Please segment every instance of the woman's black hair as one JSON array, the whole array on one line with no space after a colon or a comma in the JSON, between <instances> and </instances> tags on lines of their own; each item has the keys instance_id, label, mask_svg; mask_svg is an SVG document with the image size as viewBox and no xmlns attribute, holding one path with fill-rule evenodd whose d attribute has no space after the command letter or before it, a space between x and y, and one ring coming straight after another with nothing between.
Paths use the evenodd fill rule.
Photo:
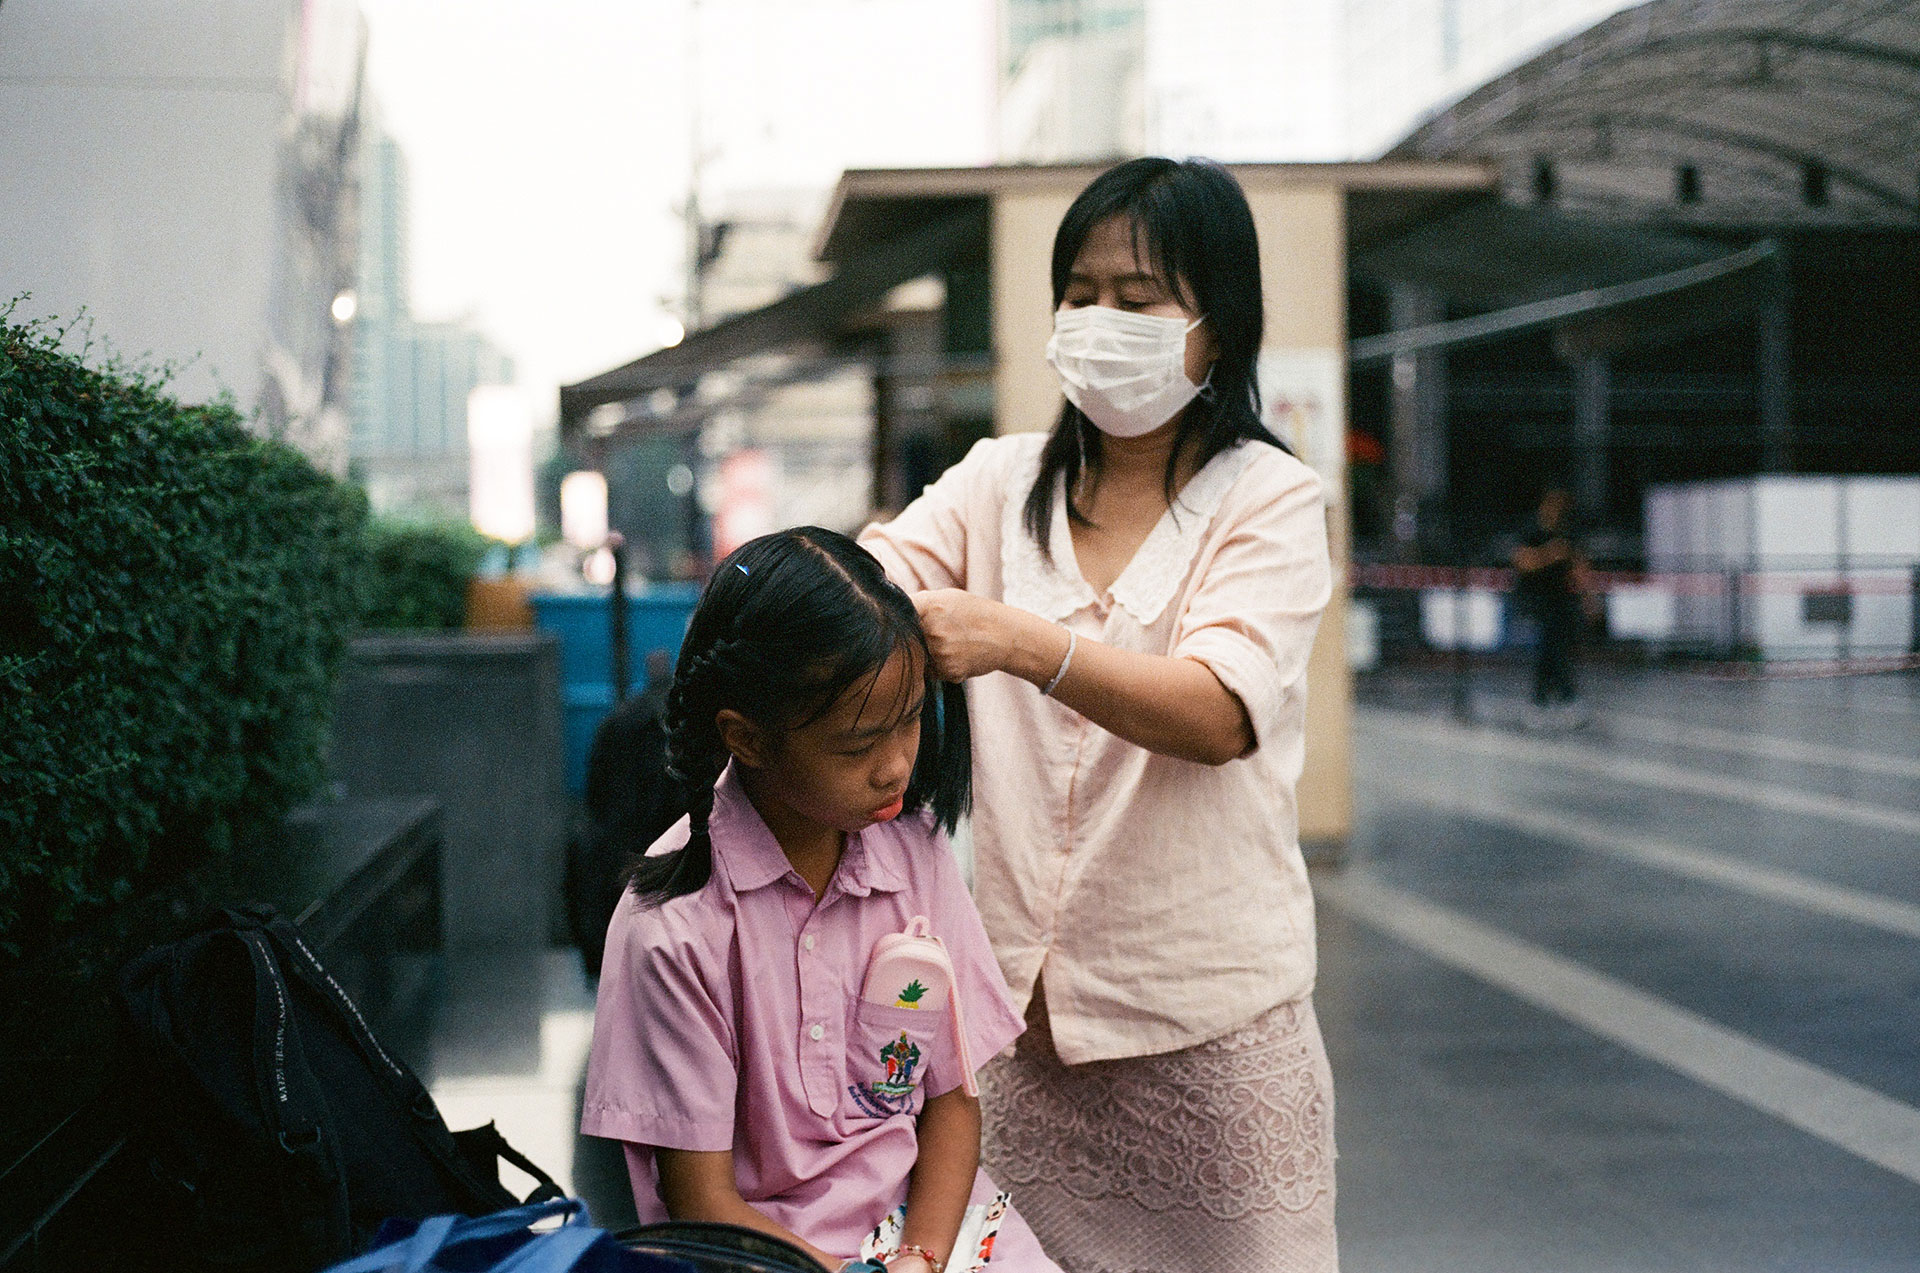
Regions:
<instances>
[{"instance_id":1,"label":"woman's black hair","mask_svg":"<svg viewBox=\"0 0 1920 1273\"><path fill-rule=\"evenodd\" d=\"M1256 228L1243 190L1226 168L1208 160L1148 157L1123 162L1098 176L1071 204L1056 233L1050 267L1055 310L1065 297L1072 269L1091 230L1111 217L1124 217L1131 227L1136 248L1188 309L1204 318L1219 351L1204 394L1183 412L1165 474L1165 495L1172 504L1180 461L1190 451L1197 467L1241 441L1257 441L1288 449L1261 421L1261 400L1254 367L1263 337L1264 319ZM1066 401L1042 451L1040 472L1024 503L1023 523L1044 554L1048 554L1054 485L1064 474L1067 516L1081 525L1090 524L1074 500L1084 468L1097 477L1102 457L1101 431L1070 402Z\"/></svg>"},{"instance_id":2,"label":"woman's black hair","mask_svg":"<svg viewBox=\"0 0 1920 1273\"><path fill-rule=\"evenodd\" d=\"M758 537L732 552L715 570L692 616L675 671L666 711L668 764L684 791L691 824L684 848L637 861L629 885L646 904L655 905L703 888L711 875L712 847L708 825L716 783L729 756L716 724L717 713L730 709L771 731L802 727L828 712L848 689L871 677L897 652L909 650L921 670L925 693L919 750L903 803L903 814L929 808L938 824L951 831L970 804L971 751L964 687L937 680L915 607L871 554L843 535L816 527L801 527Z\"/></svg>"}]
</instances>

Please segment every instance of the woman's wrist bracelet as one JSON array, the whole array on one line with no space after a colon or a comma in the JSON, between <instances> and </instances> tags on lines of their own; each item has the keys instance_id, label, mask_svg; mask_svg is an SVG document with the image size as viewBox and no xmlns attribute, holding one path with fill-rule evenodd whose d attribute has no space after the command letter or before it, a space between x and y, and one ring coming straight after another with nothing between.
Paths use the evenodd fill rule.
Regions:
<instances>
[{"instance_id":1,"label":"woman's wrist bracelet","mask_svg":"<svg viewBox=\"0 0 1920 1273\"><path fill-rule=\"evenodd\" d=\"M1069 670L1077 644L1077 633L1069 628L1069 643L1062 661L1052 677L1040 691L1043 697L1050 696L1061 682Z\"/></svg>"}]
</instances>

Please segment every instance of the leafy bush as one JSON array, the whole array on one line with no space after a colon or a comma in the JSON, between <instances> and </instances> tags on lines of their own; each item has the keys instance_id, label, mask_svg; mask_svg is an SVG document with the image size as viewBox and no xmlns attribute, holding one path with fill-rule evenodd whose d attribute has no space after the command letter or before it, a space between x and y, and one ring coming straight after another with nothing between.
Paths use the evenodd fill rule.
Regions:
<instances>
[{"instance_id":1,"label":"leafy bush","mask_svg":"<svg viewBox=\"0 0 1920 1273\"><path fill-rule=\"evenodd\" d=\"M491 542L464 524L453 523L417 523L377 519L366 530L366 571L360 603L360 623L367 629L457 629L464 623L468 585Z\"/></svg>"},{"instance_id":2,"label":"leafy bush","mask_svg":"<svg viewBox=\"0 0 1920 1273\"><path fill-rule=\"evenodd\" d=\"M0 309L0 948L15 955L78 917L130 895L141 883L227 853L267 829L322 782L332 689L353 623L361 570L365 499L288 447L252 436L230 404L184 406L163 393L163 377L67 355L46 325L16 326Z\"/></svg>"}]
</instances>

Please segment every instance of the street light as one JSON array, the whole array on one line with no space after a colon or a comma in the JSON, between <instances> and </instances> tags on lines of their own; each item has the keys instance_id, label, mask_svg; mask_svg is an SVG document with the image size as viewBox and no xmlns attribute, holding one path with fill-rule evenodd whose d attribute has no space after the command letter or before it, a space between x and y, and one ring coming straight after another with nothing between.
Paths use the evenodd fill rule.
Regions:
<instances>
[{"instance_id":1,"label":"street light","mask_svg":"<svg viewBox=\"0 0 1920 1273\"><path fill-rule=\"evenodd\" d=\"M603 473L591 469L568 473L562 480L560 491L562 534L567 543L583 552L603 547L608 537L609 523L607 481Z\"/></svg>"},{"instance_id":2,"label":"street light","mask_svg":"<svg viewBox=\"0 0 1920 1273\"><path fill-rule=\"evenodd\" d=\"M509 385L482 385L470 392L467 405L470 461L470 514L473 525L483 534L515 546L533 536L535 524L533 440L533 408L525 392Z\"/></svg>"}]
</instances>

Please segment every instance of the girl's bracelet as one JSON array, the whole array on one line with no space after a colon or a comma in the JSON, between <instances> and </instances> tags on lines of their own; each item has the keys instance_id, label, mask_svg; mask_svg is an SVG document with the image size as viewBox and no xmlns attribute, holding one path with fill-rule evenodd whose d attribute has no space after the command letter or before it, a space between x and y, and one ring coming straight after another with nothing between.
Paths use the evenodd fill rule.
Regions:
<instances>
[{"instance_id":1,"label":"girl's bracelet","mask_svg":"<svg viewBox=\"0 0 1920 1273\"><path fill-rule=\"evenodd\" d=\"M884 1262L889 1268L894 1260L907 1256L917 1256L925 1260L933 1273L945 1273L945 1262L936 1257L930 1249L916 1244L904 1244L884 1258Z\"/></svg>"},{"instance_id":2,"label":"girl's bracelet","mask_svg":"<svg viewBox=\"0 0 1920 1273\"><path fill-rule=\"evenodd\" d=\"M1069 670L1077 644L1077 633L1069 628L1069 644L1060 665L1052 677L1040 691L1043 697L1051 696ZM937 1268L934 1273L942 1273Z\"/></svg>"}]
</instances>

